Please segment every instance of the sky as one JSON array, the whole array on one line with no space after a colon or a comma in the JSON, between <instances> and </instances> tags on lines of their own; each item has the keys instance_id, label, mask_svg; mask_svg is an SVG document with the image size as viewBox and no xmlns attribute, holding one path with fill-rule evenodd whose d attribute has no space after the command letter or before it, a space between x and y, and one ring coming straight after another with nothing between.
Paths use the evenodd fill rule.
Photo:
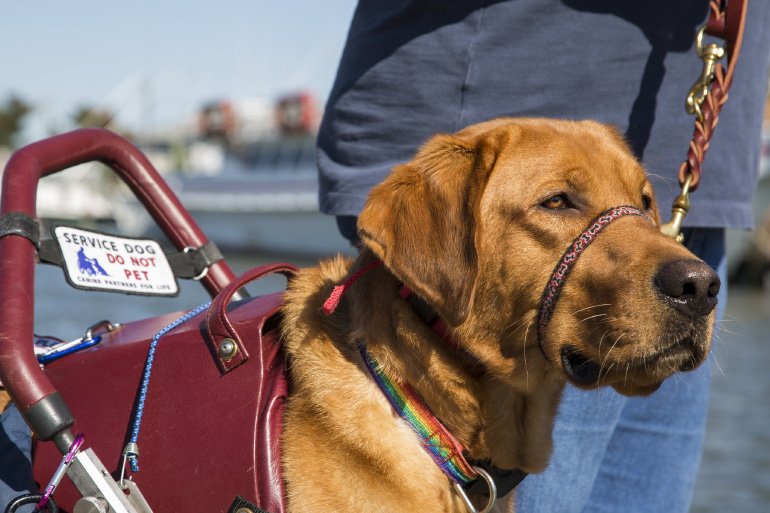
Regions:
<instances>
[{"instance_id":1,"label":"sky","mask_svg":"<svg viewBox=\"0 0 770 513\"><path fill-rule=\"evenodd\" d=\"M158 131L189 121L203 102L219 98L263 97L272 99L285 92L309 89L323 102L330 89L356 0L134 0L127 2L84 0L38 0L3 2L0 11L0 103L14 93L36 108L28 121L23 139L40 138L47 132L68 130L72 113L83 104L117 111L117 122L133 130Z\"/></svg>"}]
</instances>

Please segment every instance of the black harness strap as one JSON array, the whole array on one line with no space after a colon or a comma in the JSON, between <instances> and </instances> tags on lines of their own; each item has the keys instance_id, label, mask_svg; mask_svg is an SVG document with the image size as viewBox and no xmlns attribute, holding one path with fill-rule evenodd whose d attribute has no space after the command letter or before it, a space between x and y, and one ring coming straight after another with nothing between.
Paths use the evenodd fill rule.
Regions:
<instances>
[{"instance_id":1,"label":"black harness strap","mask_svg":"<svg viewBox=\"0 0 770 513\"><path fill-rule=\"evenodd\" d=\"M24 237L31 241L36 247L40 247L40 228L37 221L33 218L22 212L10 212L0 216L0 238L10 235L16 235Z\"/></svg>"},{"instance_id":2,"label":"black harness strap","mask_svg":"<svg viewBox=\"0 0 770 513\"><path fill-rule=\"evenodd\" d=\"M43 239L38 248L38 258L40 262L63 267L65 264L62 258L57 241L50 239Z\"/></svg>"},{"instance_id":3,"label":"black harness strap","mask_svg":"<svg viewBox=\"0 0 770 513\"><path fill-rule=\"evenodd\" d=\"M489 462L485 461L482 462L476 461L469 462L474 466L483 468L494 480L497 492L497 498L502 498L515 488L528 474L520 469L507 470L496 467ZM468 495L480 495L488 497L489 493L489 488L483 480L477 479L465 488Z\"/></svg>"},{"instance_id":4,"label":"black harness strap","mask_svg":"<svg viewBox=\"0 0 770 513\"><path fill-rule=\"evenodd\" d=\"M64 263L56 240L48 238L41 238L41 232L47 232L45 221L39 221L21 212L11 212L0 216L0 238L10 235L17 235L29 239L37 248L39 261L44 263L63 267ZM213 241L208 241L198 248L187 248L183 251L174 253L166 254L170 266L175 276L184 279L195 279L203 276L208 268L215 263L225 259ZM41 231L41 223L45 229Z\"/></svg>"},{"instance_id":5,"label":"black harness strap","mask_svg":"<svg viewBox=\"0 0 770 513\"><path fill-rule=\"evenodd\" d=\"M216 244L212 241L208 241L198 248L187 248L181 252L167 254L166 256L175 275L180 278L187 279L195 279L201 277L209 267L215 263L224 259Z\"/></svg>"},{"instance_id":6,"label":"black harness strap","mask_svg":"<svg viewBox=\"0 0 770 513\"><path fill-rule=\"evenodd\" d=\"M247 512L252 513L269 513L261 508L242 497L241 496L237 496L226 513L243 513Z\"/></svg>"}]
</instances>

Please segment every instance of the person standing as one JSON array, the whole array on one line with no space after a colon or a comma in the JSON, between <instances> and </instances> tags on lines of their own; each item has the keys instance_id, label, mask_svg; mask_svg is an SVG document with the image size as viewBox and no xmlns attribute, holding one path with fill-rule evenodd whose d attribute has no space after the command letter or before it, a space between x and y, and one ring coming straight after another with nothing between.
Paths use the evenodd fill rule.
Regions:
<instances>
[{"instance_id":1,"label":"person standing","mask_svg":"<svg viewBox=\"0 0 770 513\"><path fill-rule=\"evenodd\" d=\"M549 117L596 120L618 127L649 171L663 218L679 189L676 176L692 135L693 118L684 112L684 97L701 71L701 62L693 53L694 36L707 14L708 0L480 0L359 0L319 132L317 151L322 212L335 216L342 235L358 245L355 223L370 188L381 181L394 165L408 160L425 140L439 131L451 133L473 123L504 116ZM567 385L554 428L554 454L545 473L527 477L517 491L516 512L687 512L692 499L695 476L701 455L710 381L710 365L705 364L695 371L674 376L648 398L626 398L609 389L586 391ZM753 224L750 203L757 181L762 112L766 91L770 45L770 2L750 2L741 57L727 106L720 116L720 127L710 147L704 175L685 224L685 245L718 271L725 285L725 228L750 228ZM727 286L722 287L717 318L723 315Z\"/></svg>"}]
</instances>

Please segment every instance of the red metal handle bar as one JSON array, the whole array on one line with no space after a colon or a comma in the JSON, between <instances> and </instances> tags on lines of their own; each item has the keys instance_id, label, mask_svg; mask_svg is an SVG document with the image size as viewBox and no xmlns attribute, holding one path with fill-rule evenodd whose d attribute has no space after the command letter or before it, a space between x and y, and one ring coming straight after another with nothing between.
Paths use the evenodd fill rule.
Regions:
<instances>
[{"instance_id":1,"label":"red metal handle bar","mask_svg":"<svg viewBox=\"0 0 770 513\"><path fill-rule=\"evenodd\" d=\"M7 163L3 177L0 214L19 212L35 218L37 185L40 178L76 165L99 160L113 169L129 187L176 247L180 250L189 246L198 247L207 242L207 238L145 156L127 140L109 131L101 129L80 129L31 144L15 152ZM30 418L30 411L36 404L49 418L51 413L43 400L55 394L55 390L40 368L34 356L32 346L34 322L34 289L35 245L29 240L20 236L9 235L0 239L0 357L0 378L15 402L38 435L44 439L52 438L55 433L41 434ZM212 296L228 285L236 276L223 260L212 265L201 282Z\"/></svg>"},{"instance_id":2,"label":"red metal handle bar","mask_svg":"<svg viewBox=\"0 0 770 513\"><path fill-rule=\"evenodd\" d=\"M2 212L23 212L35 218L35 204L37 184L40 178L76 165L92 161L100 161L112 168L129 187L175 246L181 250L188 246L199 247L208 241L206 237L153 166L141 152L124 138L104 129L80 129L28 145L13 154L7 165L3 181L2 198ZM219 261L210 267L207 274L201 281L213 297L236 277L224 261Z\"/></svg>"}]
</instances>

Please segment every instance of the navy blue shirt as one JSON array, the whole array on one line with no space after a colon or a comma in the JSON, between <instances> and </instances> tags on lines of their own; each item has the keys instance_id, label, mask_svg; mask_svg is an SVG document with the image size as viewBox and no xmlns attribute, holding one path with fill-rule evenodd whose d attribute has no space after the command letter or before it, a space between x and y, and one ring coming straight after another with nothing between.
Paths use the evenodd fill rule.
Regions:
<instances>
[{"instance_id":1,"label":"navy blue shirt","mask_svg":"<svg viewBox=\"0 0 770 513\"><path fill-rule=\"evenodd\" d=\"M705 21L708 0L518 0L494 1L449 0L359 0L319 134L318 147L322 212L338 215L358 215L370 188L381 181L395 164L409 160L421 144L435 133L456 131L468 125L501 116L535 116L597 120L614 125L625 135L652 177L663 217L668 219L672 199L678 192L677 171L686 154L693 129L693 118L684 111L685 96L701 71L701 62L693 51L695 30ZM750 1L743 47L729 99L721 115L686 224L690 226L749 227L753 224L750 203L756 183L770 44L770 1Z\"/></svg>"}]
</instances>

